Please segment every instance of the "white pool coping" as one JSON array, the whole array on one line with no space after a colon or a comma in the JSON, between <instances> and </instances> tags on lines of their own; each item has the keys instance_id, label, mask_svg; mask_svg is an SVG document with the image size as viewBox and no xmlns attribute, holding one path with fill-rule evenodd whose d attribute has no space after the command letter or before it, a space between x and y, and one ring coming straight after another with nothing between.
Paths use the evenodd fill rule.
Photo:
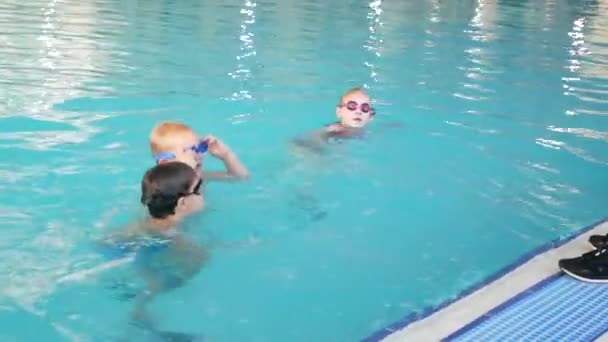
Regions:
<instances>
[{"instance_id":1,"label":"white pool coping","mask_svg":"<svg viewBox=\"0 0 608 342\"><path fill-rule=\"evenodd\" d=\"M526 262L501 277L420 320L413 322L383 338L382 342L413 341L440 341L455 332L472 322L487 312L543 280L560 272L558 265L558 260L564 258L575 257L592 249L588 241L589 236L595 234L608 234L608 221L604 220L562 245L542 252L534 256ZM608 332L597 340L608 342Z\"/></svg>"}]
</instances>

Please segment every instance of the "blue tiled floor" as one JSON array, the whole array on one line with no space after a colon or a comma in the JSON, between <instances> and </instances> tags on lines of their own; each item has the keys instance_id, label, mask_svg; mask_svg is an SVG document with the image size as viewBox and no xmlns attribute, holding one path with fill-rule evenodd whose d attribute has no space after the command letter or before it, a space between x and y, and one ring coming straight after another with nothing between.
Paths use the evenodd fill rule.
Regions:
<instances>
[{"instance_id":1,"label":"blue tiled floor","mask_svg":"<svg viewBox=\"0 0 608 342\"><path fill-rule=\"evenodd\" d=\"M463 328L445 340L451 342L464 341L592 341L608 329L608 284L592 284L578 281L565 275L560 275L546 280Z\"/></svg>"}]
</instances>

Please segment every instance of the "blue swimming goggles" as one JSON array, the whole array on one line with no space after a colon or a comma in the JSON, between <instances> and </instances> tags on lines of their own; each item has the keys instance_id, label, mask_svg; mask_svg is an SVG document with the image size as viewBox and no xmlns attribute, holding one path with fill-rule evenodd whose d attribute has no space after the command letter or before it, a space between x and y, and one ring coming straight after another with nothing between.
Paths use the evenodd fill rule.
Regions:
<instances>
[{"instance_id":1,"label":"blue swimming goggles","mask_svg":"<svg viewBox=\"0 0 608 342\"><path fill-rule=\"evenodd\" d=\"M184 149L184 151L192 151L197 154L204 154L208 149L208 145L207 141L203 140L202 140L196 145L194 145ZM174 159L176 158L175 154L167 152L162 152L155 155L154 159L158 162L162 160L169 160Z\"/></svg>"}]
</instances>

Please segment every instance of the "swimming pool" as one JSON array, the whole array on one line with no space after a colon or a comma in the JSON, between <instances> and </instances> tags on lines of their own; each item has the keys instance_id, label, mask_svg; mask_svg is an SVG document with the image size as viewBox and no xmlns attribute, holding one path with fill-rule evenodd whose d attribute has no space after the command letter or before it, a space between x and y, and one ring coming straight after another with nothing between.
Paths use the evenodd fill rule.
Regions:
<instances>
[{"instance_id":1,"label":"swimming pool","mask_svg":"<svg viewBox=\"0 0 608 342\"><path fill-rule=\"evenodd\" d=\"M207 191L208 210L188 233L195 239L251 243L238 247L213 249L209 263L187 286L157 298L151 309L163 330L200 334L214 341L350 341L362 339L406 314L442 302L550 239L562 236L606 216L608 176L608 2L604 1L400 1L226 1L220 2L107 0L85 3L58 1L6 1L0 7L0 100L0 270L0 317L2 338L89 341L114 338L145 339L127 321L138 279L126 264L81 281L59 282L67 276L105 263L89 243L142 214L138 203L140 177L151 164L146 138L157 120L183 120L203 133L211 132L229 143L251 170L252 179L244 184L211 184ZM289 154L288 139L332 121L337 98L347 88L364 85L374 98L378 114L367 139L333 146L329 156L308 159ZM220 167L217 162L207 159L206 168Z\"/></svg>"}]
</instances>

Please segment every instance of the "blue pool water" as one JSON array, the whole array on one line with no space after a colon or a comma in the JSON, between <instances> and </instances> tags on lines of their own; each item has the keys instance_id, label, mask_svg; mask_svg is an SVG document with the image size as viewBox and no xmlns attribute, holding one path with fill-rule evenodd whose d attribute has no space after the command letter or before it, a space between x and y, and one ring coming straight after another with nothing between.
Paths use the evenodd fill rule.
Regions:
<instances>
[{"instance_id":1,"label":"blue pool water","mask_svg":"<svg viewBox=\"0 0 608 342\"><path fill-rule=\"evenodd\" d=\"M0 4L0 271L0 339L62 341L145 340L151 336L127 323L141 281L129 264L107 269L81 280L72 276L104 265L107 260L91 246L93 241L143 215L138 203L140 178L152 162L146 141L150 130L159 120L183 120L202 134L213 133L227 142L247 165L253 177L245 184L209 184L206 194L208 210L191 222L187 235L195 241L228 244L209 250L209 262L186 286L157 298L150 309L161 330L202 335L213 341L352 341L361 339L407 314L448 299L543 243L570 233L607 215L608 190L608 1L531 0L527 1L232 1L10 1ZM345 89L359 85L368 88L378 112L366 139L335 145L325 157L292 154L286 144L291 138L332 121L337 98ZM222 166L208 157L205 169Z\"/></svg>"}]
</instances>

